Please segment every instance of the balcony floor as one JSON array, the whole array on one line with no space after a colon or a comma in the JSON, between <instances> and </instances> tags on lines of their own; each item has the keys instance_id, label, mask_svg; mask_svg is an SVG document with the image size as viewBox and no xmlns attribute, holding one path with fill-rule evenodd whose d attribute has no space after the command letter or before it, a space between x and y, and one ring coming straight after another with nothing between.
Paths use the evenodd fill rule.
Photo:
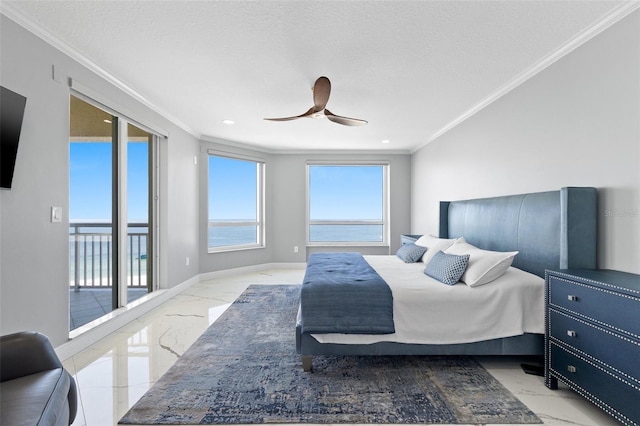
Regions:
<instances>
[{"instance_id":1,"label":"balcony floor","mask_svg":"<svg viewBox=\"0 0 640 426\"><path fill-rule=\"evenodd\" d=\"M98 318L112 311L112 292L110 287L106 288L91 288L83 287L77 292L70 288L70 330L73 330ZM147 288L128 288L128 301L131 302L147 294Z\"/></svg>"}]
</instances>

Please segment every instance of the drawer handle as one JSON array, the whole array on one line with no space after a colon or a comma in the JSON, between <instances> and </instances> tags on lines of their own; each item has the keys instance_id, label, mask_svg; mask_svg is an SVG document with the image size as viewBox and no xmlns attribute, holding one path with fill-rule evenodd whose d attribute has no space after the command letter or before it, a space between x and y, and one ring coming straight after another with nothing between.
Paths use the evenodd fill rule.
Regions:
<instances>
[{"instance_id":1,"label":"drawer handle","mask_svg":"<svg viewBox=\"0 0 640 426\"><path fill-rule=\"evenodd\" d=\"M577 301L578 299L579 298L575 295L568 295L567 298L569 301Z\"/></svg>"},{"instance_id":2,"label":"drawer handle","mask_svg":"<svg viewBox=\"0 0 640 426\"><path fill-rule=\"evenodd\" d=\"M576 331L572 330L567 330L567 335L570 337L576 337L577 335Z\"/></svg>"},{"instance_id":3,"label":"drawer handle","mask_svg":"<svg viewBox=\"0 0 640 426\"><path fill-rule=\"evenodd\" d=\"M576 373L577 370L575 366L571 365L569 365L568 364L567 369L570 373Z\"/></svg>"}]
</instances>

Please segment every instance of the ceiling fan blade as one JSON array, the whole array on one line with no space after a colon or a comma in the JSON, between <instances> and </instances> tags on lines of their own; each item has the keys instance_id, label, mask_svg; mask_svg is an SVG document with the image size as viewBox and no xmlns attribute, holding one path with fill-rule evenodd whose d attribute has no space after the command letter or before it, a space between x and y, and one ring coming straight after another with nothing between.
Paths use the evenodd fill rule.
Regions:
<instances>
[{"instance_id":1,"label":"ceiling fan blade","mask_svg":"<svg viewBox=\"0 0 640 426\"><path fill-rule=\"evenodd\" d=\"M301 116L294 116L292 117L274 118L264 118L264 120L273 121L288 121L295 120L301 118Z\"/></svg>"},{"instance_id":2,"label":"ceiling fan blade","mask_svg":"<svg viewBox=\"0 0 640 426\"><path fill-rule=\"evenodd\" d=\"M327 118L331 121L340 124L348 126L357 126L366 125L368 122L365 120L345 117L336 115L330 112L329 110L325 109L324 112Z\"/></svg>"},{"instance_id":3,"label":"ceiling fan blade","mask_svg":"<svg viewBox=\"0 0 640 426\"><path fill-rule=\"evenodd\" d=\"M330 95L331 89L331 85L330 81L327 77L321 76L316 81L313 88L313 95L315 111L316 112L322 111L325 107L328 101Z\"/></svg>"},{"instance_id":4,"label":"ceiling fan blade","mask_svg":"<svg viewBox=\"0 0 640 426\"><path fill-rule=\"evenodd\" d=\"M303 114L297 116L278 118L264 118L264 120L273 121L289 121L309 116L317 112L314 107L313 107Z\"/></svg>"}]
</instances>

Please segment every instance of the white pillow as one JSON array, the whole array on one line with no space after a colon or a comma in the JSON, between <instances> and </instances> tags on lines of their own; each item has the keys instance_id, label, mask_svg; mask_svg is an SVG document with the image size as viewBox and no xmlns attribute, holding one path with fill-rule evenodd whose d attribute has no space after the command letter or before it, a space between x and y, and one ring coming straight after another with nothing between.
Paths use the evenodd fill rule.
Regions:
<instances>
[{"instance_id":1,"label":"white pillow","mask_svg":"<svg viewBox=\"0 0 640 426\"><path fill-rule=\"evenodd\" d=\"M511 265L515 256L519 251L507 252L499 252L480 249L466 242L463 237L454 242L444 253L458 255L469 254L470 258L466 269L460 280L464 282L471 287L479 286L491 282L504 274Z\"/></svg>"},{"instance_id":2,"label":"white pillow","mask_svg":"<svg viewBox=\"0 0 640 426\"><path fill-rule=\"evenodd\" d=\"M448 249L457 239L443 239L429 235L423 235L415 242L415 246L416 245L428 248L422 257L422 262L428 264L429 262L438 251L444 251Z\"/></svg>"}]
</instances>

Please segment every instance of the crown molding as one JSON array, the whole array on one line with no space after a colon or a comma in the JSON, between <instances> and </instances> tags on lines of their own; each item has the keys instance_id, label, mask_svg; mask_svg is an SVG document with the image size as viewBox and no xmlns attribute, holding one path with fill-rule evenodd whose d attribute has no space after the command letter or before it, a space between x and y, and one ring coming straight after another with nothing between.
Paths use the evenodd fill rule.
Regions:
<instances>
[{"instance_id":1,"label":"crown molding","mask_svg":"<svg viewBox=\"0 0 640 426\"><path fill-rule=\"evenodd\" d=\"M583 31L567 43L555 51L551 53L530 67L503 86L485 98L477 104L433 134L427 141L416 146L411 152L413 154L425 146L434 141L469 118L510 92L550 66L622 19L640 8L640 1L626 1L602 19Z\"/></svg>"},{"instance_id":2,"label":"crown molding","mask_svg":"<svg viewBox=\"0 0 640 426\"><path fill-rule=\"evenodd\" d=\"M274 149L262 146L241 142L223 139L218 137L207 135L203 135L199 138L201 142L211 143L226 146L232 147L240 149L249 150L257 152L264 154L275 154L279 152Z\"/></svg>"},{"instance_id":3,"label":"crown molding","mask_svg":"<svg viewBox=\"0 0 640 426\"><path fill-rule=\"evenodd\" d=\"M377 156L384 155L409 155L412 153L408 150L373 149L363 150L350 150L328 149L316 149L312 150L306 149L278 148L276 149L263 146L255 145L222 139L210 136L201 136L200 141L205 143L209 143L257 152L264 154L281 155L353 155L360 156L373 155Z\"/></svg>"},{"instance_id":4,"label":"crown molding","mask_svg":"<svg viewBox=\"0 0 640 426\"><path fill-rule=\"evenodd\" d=\"M82 54L62 40L53 34L46 30L32 19L24 14L12 5L5 2L0 1L0 14L4 15L58 50L65 54L128 95L197 139L201 137L196 131L174 116L156 105L130 86Z\"/></svg>"}]
</instances>

